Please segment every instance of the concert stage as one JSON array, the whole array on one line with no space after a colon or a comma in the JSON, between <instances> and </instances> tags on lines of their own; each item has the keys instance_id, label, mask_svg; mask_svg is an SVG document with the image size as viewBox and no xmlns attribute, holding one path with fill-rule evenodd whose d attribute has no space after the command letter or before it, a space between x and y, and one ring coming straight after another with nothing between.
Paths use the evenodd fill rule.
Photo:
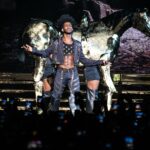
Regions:
<instances>
[{"instance_id":1,"label":"concert stage","mask_svg":"<svg viewBox=\"0 0 150 150\"><path fill-rule=\"evenodd\" d=\"M125 150L140 150L145 147L149 147L149 143L150 113L150 79L150 75L146 74L114 74L113 79L118 92L113 95L113 102L112 111L108 112L97 111L95 114L88 114L83 111L77 112L73 117L69 110L66 95L63 95L63 99L61 103L60 111L56 112L51 112L39 115L36 110L34 96L34 91L32 75L31 73L4 73L4 72L0 74L0 104L1 108L0 113L0 133L1 146L3 150L10 148L16 148L26 150L32 149L41 150L45 150L63 148L70 150L75 149L81 149L86 148L108 150L122 149ZM85 102L85 83L82 74L79 75L82 80L81 85L81 91L83 96L81 101ZM100 94L103 95L104 89L103 84L100 87ZM31 102L32 107L27 107L27 102ZM6 103L3 102L7 99Z\"/></svg>"}]
</instances>

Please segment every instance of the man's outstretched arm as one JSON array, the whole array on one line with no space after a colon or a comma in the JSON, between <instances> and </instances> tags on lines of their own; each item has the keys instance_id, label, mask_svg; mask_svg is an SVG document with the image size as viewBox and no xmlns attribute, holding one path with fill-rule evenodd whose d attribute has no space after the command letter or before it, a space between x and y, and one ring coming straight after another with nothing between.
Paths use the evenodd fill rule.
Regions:
<instances>
[{"instance_id":1,"label":"man's outstretched arm","mask_svg":"<svg viewBox=\"0 0 150 150\"><path fill-rule=\"evenodd\" d=\"M35 48L34 48L27 44L24 45L20 48L22 48L28 53L32 53L34 55L43 57L47 58L45 57L50 57L48 56L52 53L52 49L50 47L44 50L40 51Z\"/></svg>"}]
</instances>

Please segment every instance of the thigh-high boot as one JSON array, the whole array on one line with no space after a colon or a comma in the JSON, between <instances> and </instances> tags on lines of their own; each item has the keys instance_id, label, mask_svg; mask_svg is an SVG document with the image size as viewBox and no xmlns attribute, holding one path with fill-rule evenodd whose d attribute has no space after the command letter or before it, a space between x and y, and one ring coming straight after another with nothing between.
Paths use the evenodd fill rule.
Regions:
<instances>
[{"instance_id":1,"label":"thigh-high boot","mask_svg":"<svg viewBox=\"0 0 150 150\"><path fill-rule=\"evenodd\" d=\"M98 90L95 90L87 89L87 94L86 107L86 112L89 113L93 113L94 107L94 101L97 100L98 100Z\"/></svg>"}]
</instances>

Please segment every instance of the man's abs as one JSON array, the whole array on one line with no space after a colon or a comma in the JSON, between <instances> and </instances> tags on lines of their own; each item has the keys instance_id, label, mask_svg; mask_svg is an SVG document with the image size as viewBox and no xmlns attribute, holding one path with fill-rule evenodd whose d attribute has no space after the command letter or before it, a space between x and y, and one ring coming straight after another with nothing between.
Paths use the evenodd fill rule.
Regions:
<instances>
[{"instance_id":1,"label":"man's abs","mask_svg":"<svg viewBox=\"0 0 150 150\"><path fill-rule=\"evenodd\" d=\"M64 63L58 66L58 67L66 69L69 69L74 68L74 56L72 55L68 55L64 56Z\"/></svg>"}]
</instances>

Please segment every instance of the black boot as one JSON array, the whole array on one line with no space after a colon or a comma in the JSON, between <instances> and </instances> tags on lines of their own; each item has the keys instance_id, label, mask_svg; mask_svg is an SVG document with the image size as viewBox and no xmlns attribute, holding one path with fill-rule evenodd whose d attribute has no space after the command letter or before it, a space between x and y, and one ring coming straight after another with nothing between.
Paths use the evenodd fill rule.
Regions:
<instances>
[{"instance_id":1,"label":"black boot","mask_svg":"<svg viewBox=\"0 0 150 150\"><path fill-rule=\"evenodd\" d=\"M60 101L61 100L56 100L52 95L51 98L48 108L49 106L48 111L59 111Z\"/></svg>"},{"instance_id":2,"label":"black boot","mask_svg":"<svg viewBox=\"0 0 150 150\"><path fill-rule=\"evenodd\" d=\"M46 97L40 96L42 97L38 97L37 102L37 114L42 115L40 114L44 114L42 113L46 114L49 107L49 102L50 104L51 97Z\"/></svg>"},{"instance_id":3,"label":"black boot","mask_svg":"<svg viewBox=\"0 0 150 150\"><path fill-rule=\"evenodd\" d=\"M87 94L86 107L86 112L89 113L93 113L94 107L94 101L97 101L98 99L98 90L95 90L87 89Z\"/></svg>"},{"instance_id":4,"label":"black boot","mask_svg":"<svg viewBox=\"0 0 150 150\"><path fill-rule=\"evenodd\" d=\"M50 98L51 96L51 91L47 91L43 92L43 98Z\"/></svg>"},{"instance_id":5,"label":"black boot","mask_svg":"<svg viewBox=\"0 0 150 150\"><path fill-rule=\"evenodd\" d=\"M77 104L76 103L75 95L74 94L70 94L69 99L69 104L72 115L75 116L76 111L80 111L80 106Z\"/></svg>"}]
</instances>

